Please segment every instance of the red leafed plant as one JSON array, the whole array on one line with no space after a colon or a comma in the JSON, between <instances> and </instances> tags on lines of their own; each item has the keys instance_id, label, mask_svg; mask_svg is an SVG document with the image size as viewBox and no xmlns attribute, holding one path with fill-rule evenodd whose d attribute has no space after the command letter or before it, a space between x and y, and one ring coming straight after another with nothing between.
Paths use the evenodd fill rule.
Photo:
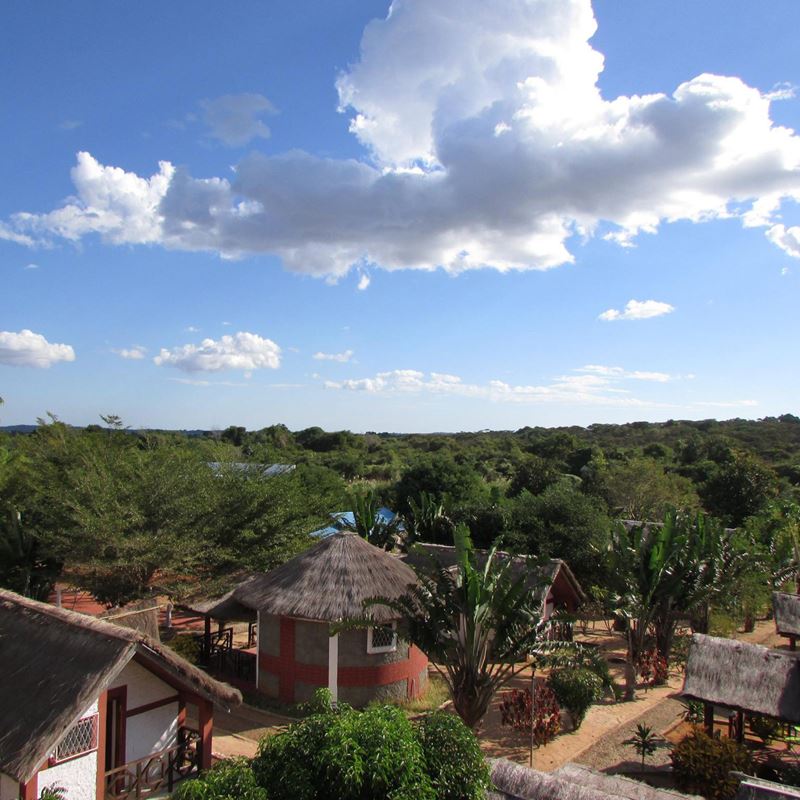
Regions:
<instances>
[{"instance_id":1,"label":"red leafed plant","mask_svg":"<svg viewBox=\"0 0 800 800\"><path fill-rule=\"evenodd\" d=\"M531 689L519 690L515 689L502 693L500 706L501 724L510 726L519 731L531 732L531 719L533 710L533 739L537 746L545 745L557 735L560 729L560 708L554 692L544 680L536 680L535 704L531 702Z\"/></svg>"},{"instance_id":2,"label":"red leafed plant","mask_svg":"<svg viewBox=\"0 0 800 800\"><path fill-rule=\"evenodd\" d=\"M665 684L668 679L668 664L666 659L659 653L657 649L653 648L642 653L639 660L639 674L643 681L646 685L652 687Z\"/></svg>"}]
</instances>

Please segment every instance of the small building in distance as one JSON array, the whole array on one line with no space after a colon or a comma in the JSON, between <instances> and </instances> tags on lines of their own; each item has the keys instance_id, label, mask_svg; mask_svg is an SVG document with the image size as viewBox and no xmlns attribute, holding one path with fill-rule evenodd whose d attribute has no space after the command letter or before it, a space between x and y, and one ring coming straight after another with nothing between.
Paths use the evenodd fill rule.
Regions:
<instances>
[{"instance_id":1,"label":"small building in distance","mask_svg":"<svg viewBox=\"0 0 800 800\"><path fill-rule=\"evenodd\" d=\"M542 605L542 621L548 621L556 611L565 611L573 614L585 599L585 595L579 583L566 562L560 559L549 559L540 563L538 569L532 569L529 560L524 556L514 555L497 550L494 557L501 563L511 560L513 577L524 577L535 597L536 601ZM416 543L403 558L410 565L423 565L433 559L444 568L453 568L456 564L455 546L423 543ZM483 550L475 550L476 563L482 568L488 559L489 551Z\"/></svg>"},{"instance_id":2,"label":"small building in distance","mask_svg":"<svg viewBox=\"0 0 800 800\"><path fill-rule=\"evenodd\" d=\"M218 682L142 632L25 598L6 590L0 592L0 800L35 800L46 786L63 786L68 800L120 800L170 792L176 782L211 766L214 704L226 710L242 702L239 691Z\"/></svg>"},{"instance_id":3,"label":"small building in distance","mask_svg":"<svg viewBox=\"0 0 800 800\"><path fill-rule=\"evenodd\" d=\"M772 596L776 631L780 635L789 639L791 649L795 651L797 640L800 636L800 595L780 592L774 592Z\"/></svg>"},{"instance_id":4,"label":"small building in distance","mask_svg":"<svg viewBox=\"0 0 800 800\"><path fill-rule=\"evenodd\" d=\"M364 600L380 596L391 598L401 597L417 579L412 569L396 557L372 545L353 532L336 532L272 571L249 579L234 590L230 598L257 612L258 621L257 690L284 703L308 702L317 688L328 687L334 699L360 707L375 699L390 698L413 699L421 694L427 683L427 657L417 648L402 641L397 634L397 615L385 606L364 607ZM339 630L340 622L369 619L373 624Z\"/></svg>"}]
</instances>

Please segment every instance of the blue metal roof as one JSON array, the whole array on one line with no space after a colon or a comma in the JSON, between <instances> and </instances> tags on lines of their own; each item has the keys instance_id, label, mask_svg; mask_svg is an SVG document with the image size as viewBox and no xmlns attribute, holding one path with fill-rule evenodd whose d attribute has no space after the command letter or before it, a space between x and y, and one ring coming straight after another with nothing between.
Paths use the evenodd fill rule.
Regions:
<instances>
[{"instance_id":1,"label":"blue metal roof","mask_svg":"<svg viewBox=\"0 0 800 800\"><path fill-rule=\"evenodd\" d=\"M351 529L355 527L355 516L353 511L340 511L329 514L333 524L310 533L311 537L321 538L325 538L345 529ZM376 511L375 518L375 522L387 525L393 522L398 515L387 507L381 507ZM404 530L402 523L398 529Z\"/></svg>"}]
</instances>

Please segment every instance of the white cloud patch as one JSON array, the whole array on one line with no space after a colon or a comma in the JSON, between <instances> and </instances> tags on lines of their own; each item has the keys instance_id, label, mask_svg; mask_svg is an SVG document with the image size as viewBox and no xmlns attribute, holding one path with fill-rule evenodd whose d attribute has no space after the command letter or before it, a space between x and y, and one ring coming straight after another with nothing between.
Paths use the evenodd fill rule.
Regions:
<instances>
[{"instance_id":1,"label":"white cloud patch","mask_svg":"<svg viewBox=\"0 0 800 800\"><path fill-rule=\"evenodd\" d=\"M800 226L795 226L787 228L781 224L776 224L769 228L766 234L768 239L793 258L800 258Z\"/></svg>"},{"instance_id":2,"label":"white cloud patch","mask_svg":"<svg viewBox=\"0 0 800 800\"><path fill-rule=\"evenodd\" d=\"M273 341L250 332L239 332L235 334L222 336L218 341L208 338L201 341L199 345L189 344L170 349L162 348L158 356L153 359L157 366L171 366L187 372L221 371L230 369L243 370L246 374L254 370L266 368L276 369L280 366L281 348Z\"/></svg>"},{"instance_id":3,"label":"white cloud patch","mask_svg":"<svg viewBox=\"0 0 800 800\"><path fill-rule=\"evenodd\" d=\"M364 264L390 269L444 269L451 272L487 267L505 270L548 269L574 260L570 246L595 232L627 245L641 232L655 233L662 223L683 220L698 222L737 216L748 226L769 226L770 238L785 249L796 245L776 221L783 200L800 200L800 136L770 120L770 103L787 95L786 86L764 94L735 77L704 74L686 80L669 93L604 98L597 87L604 57L589 44L597 26L589 0L526 2L515 0L407 0L393 4L386 19L372 21L363 32L359 60L337 79L340 106L367 155L363 160L323 158L296 150L272 156L252 153L237 165L232 178L198 178L165 162L149 180L105 165L83 152L73 173L76 195L50 214L17 213L0 232L0 237L28 244L58 237L74 240L93 233L112 243L159 243L172 249L213 251L230 258L252 253L275 253L289 270L335 279ZM239 144L268 133L259 115L270 111L260 95L238 95L207 102L205 112L218 137Z\"/></svg>"},{"instance_id":4,"label":"white cloud patch","mask_svg":"<svg viewBox=\"0 0 800 800\"><path fill-rule=\"evenodd\" d=\"M83 122L79 120L67 119L59 123L58 128L65 131L70 131L75 130L83 125Z\"/></svg>"},{"instance_id":5,"label":"white cloud patch","mask_svg":"<svg viewBox=\"0 0 800 800\"><path fill-rule=\"evenodd\" d=\"M358 291L365 291L369 286L371 282L370 276L366 273L361 273L357 286Z\"/></svg>"},{"instance_id":6,"label":"white cloud patch","mask_svg":"<svg viewBox=\"0 0 800 800\"><path fill-rule=\"evenodd\" d=\"M515 385L499 380L492 380L484 384L471 384L452 374L432 372L426 373L416 370L396 370L381 372L372 377L337 381L324 381L327 389L363 392L381 395L421 393L479 398L497 402L526 403L538 404L555 402L626 407L664 405L632 397L624 384L631 379L663 383L672 379L669 374L657 372L628 371L618 367L608 367L597 365L586 365L574 374L557 377L549 383L541 385Z\"/></svg>"},{"instance_id":7,"label":"white cloud patch","mask_svg":"<svg viewBox=\"0 0 800 800\"><path fill-rule=\"evenodd\" d=\"M639 320L652 318L671 313L675 310L673 306L667 303L653 300L639 301L632 298L625 306L624 310L608 309L599 315L599 319L606 321L629 320Z\"/></svg>"},{"instance_id":8,"label":"white cloud patch","mask_svg":"<svg viewBox=\"0 0 800 800\"><path fill-rule=\"evenodd\" d=\"M24 266L25 271L26 270L35 270L39 268L39 265L35 263L29 263Z\"/></svg>"},{"instance_id":9,"label":"white cloud patch","mask_svg":"<svg viewBox=\"0 0 800 800\"><path fill-rule=\"evenodd\" d=\"M143 360L146 356L147 349L140 345L134 345L133 347L129 348L114 349L113 352L121 357L121 358L131 360Z\"/></svg>"},{"instance_id":10,"label":"white cloud patch","mask_svg":"<svg viewBox=\"0 0 800 800\"><path fill-rule=\"evenodd\" d=\"M205 121L209 128L211 136L230 146L242 146L256 138L267 138L271 135L269 128L261 119L264 115L277 113L273 105L264 95L251 93L225 95L214 99L201 101Z\"/></svg>"},{"instance_id":11,"label":"white cloud patch","mask_svg":"<svg viewBox=\"0 0 800 800\"><path fill-rule=\"evenodd\" d=\"M313 354L313 359L343 363L350 362L354 354L353 350L349 350L339 353L333 353L317 352Z\"/></svg>"},{"instance_id":12,"label":"white cloud patch","mask_svg":"<svg viewBox=\"0 0 800 800\"><path fill-rule=\"evenodd\" d=\"M0 363L9 366L24 366L42 368L48 368L54 364L63 361L70 362L75 360L75 352L71 345L64 344L50 343L44 336L27 329L18 332L0 331Z\"/></svg>"}]
</instances>

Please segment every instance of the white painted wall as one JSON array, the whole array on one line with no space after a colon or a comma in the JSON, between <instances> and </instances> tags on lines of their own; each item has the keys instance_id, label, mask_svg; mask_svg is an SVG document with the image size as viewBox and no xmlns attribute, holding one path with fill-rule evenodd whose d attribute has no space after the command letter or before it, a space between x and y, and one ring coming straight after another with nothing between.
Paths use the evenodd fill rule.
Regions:
<instances>
[{"instance_id":1,"label":"white painted wall","mask_svg":"<svg viewBox=\"0 0 800 800\"><path fill-rule=\"evenodd\" d=\"M114 688L127 685L127 706L129 710L175 695L176 690L161 680L144 667L134 661L130 661L108 688Z\"/></svg>"},{"instance_id":2,"label":"white painted wall","mask_svg":"<svg viewBox=\"0 0 800 800\"><path fill-rule=\"evenodd\" d=\"M66 790L67 800L96 800L97 788L97 751L95 750L83 756L77 757L39 772L38 777L37 794L46 786L54 785L63 786Z\"/></svg>"},{"instance_id":3,"label":"white painted wall","mask_svg":"<svg viewBox=\"0 0 800 800\"><path fill-rule=\"evenodd\" d=\"M18 800L20 792L19 781L4 773L0 773L0 800Z\"/></svg>"},{"instance_id":4,"label":"white painted wall","mask_svg":"<svg viewBox=\"0 0 800 800\"><path fill-rule=\"evenodd\" d=\"M126 761L134 761L173 746L177 743L177 718L179 707L177 702L131 717L127 719L126 744Z\"/></svg>"},{"instance_id":5,"label":"white painted wall","mask_svg":"<svg viewBox=\"0 0 800 800\"><path fill-rule=\"evenodd\" d=\"M134 761L174 745L177 741L177 718L179 707L177 702L127 718L126 743L126 761ZM125 667L110 688L127 685L127 710L131 710L176 695L176 690L136 662L131 661Z\"/></svg>"},{"instance_id":6,"label":"white painted wall","mask_svg":"<svg viewBox=\"0 0 800 800\"><path fill-rule=\"evenodd\" d=\"M56 785L66 788L68 800L96 800L97 762L97 750L75 758L38 772L37 789L37 795L45 786ZM98 702L95 700L75 721L94 714L98 712Z\"/></svg>"}]
</instances>

